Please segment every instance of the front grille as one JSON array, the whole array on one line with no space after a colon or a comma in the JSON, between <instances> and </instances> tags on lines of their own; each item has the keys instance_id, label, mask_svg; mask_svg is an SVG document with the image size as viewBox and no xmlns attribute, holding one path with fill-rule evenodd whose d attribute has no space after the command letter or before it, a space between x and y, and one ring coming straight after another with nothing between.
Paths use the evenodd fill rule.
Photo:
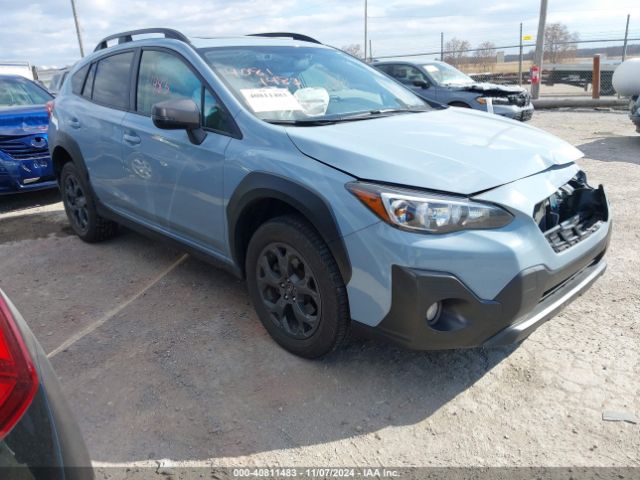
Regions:
<instances>
[{"instance_id":1,"label":"front grille","mask_svg":"<svg viewBox=\"0 0 640 480\"><path fill-rule=\"evenodd\" d=\"M27 160L44 159L49 157L49 153L45 136L33 136L0 138L0 150L7 155L17 160ZM45 143L41 146L34 146L30 143L35 139L38 144Z\"/></svg>"},{"instance_id":2,"label":"front grille","mask_svg":"<svg viewBox=\"0 0 640 480\"><path fill-rule=\"evenodd\" d=\"M554 251L558 253L568 249L585 239L598 230L608 219L608 208L606 199L602 185L595 189L587 185L585 172L580 172L571 181L561 187L552 195L535 206L533 216Z\"/></svg>"}]
</instances>

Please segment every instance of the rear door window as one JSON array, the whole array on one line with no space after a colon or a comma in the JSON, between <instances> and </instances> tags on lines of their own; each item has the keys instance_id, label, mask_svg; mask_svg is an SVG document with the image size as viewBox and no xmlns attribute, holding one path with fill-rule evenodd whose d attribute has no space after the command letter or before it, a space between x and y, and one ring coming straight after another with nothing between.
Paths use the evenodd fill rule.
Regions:
<instances>
[{"instance_id":1,"label":"rear door window","mask_svg":"<svg viewBox=\"0 0 640 480\"><path fill-rule=\"evenodd\" d=\"M129 78L132 61L134 57L134 52L126 52L117 54L111 55L98 61L95 73L95 79L93 85L93 100L103 105L123 110L128 109L129 103Z\"/></svg>"}]
</instances>

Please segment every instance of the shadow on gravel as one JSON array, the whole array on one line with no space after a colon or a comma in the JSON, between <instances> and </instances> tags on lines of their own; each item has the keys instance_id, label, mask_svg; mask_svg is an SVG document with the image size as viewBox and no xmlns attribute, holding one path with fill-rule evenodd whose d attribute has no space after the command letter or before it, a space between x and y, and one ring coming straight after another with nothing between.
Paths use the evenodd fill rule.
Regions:
<instances>
[{"instance_id":1,"label":"shadow on gravel","mask_svg":"<svg viewBox=\"0 0 640 480\"><path fill-rule=\"evenodd\" d=\"M374 441L384 448L387 427L413 425L426 419L472 385L514 351L515 347L487 350L477 349L435 352L413 352L369 340L355 339L343 350L321 360L307 361L285 352L272 341L254 314L243 281L191 258L108 322L52 360L62 380L65 392L82 427L93 460L114 463L152 459L195 460L239 456L345 440L369 433L376 433ZM113 239L127 249L127 236Z\"/></svg>"},{"instance_id":2,"label":"shadow on gravel","mask_svg":"<svg viewBox=\"0 0 640 480\"><path fill-rule=\"evenodd\" d=\"M26 192L17 194L5 195L0 196L0 214L12 211L53 204L62 201L58 189L50 189L33 192Z\"/></svg>"},{"instance_id":3,"label":"shadow on gravel","mask_svg":"<svg viewBox=\"0 0 640 480\"><path fill-rule=\"evenodd\" d=\"M51 211L22 215L18 215L0 219L0 244L11 242L17 242L30 239L45 238L52 234L58 237L68 236L73 234L64 211Z\"/></svg>"},{"instance_id":4,"label":"shadow on gravel","mask_svg":"<svg viewBox=\"0 0 640 480\"><path fill-rule=\"evenodd\" d=\"M640 165L640 134L633 136L614 136L601 138L597 140L577 146L581 151L585 153L586 157L595 160L606 162L625 162Z\"/></svg>"}]
</instances>

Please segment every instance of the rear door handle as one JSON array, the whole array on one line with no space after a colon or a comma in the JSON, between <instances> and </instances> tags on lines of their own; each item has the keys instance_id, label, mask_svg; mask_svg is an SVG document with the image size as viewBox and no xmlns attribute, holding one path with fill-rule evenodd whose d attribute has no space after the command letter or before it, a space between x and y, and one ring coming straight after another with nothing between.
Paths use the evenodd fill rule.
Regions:
<instances>
[{"instance_id":1,"label":"rear door handle","mask_svg":"<svg viewBox=\"0 0 640 480\"><path fill-rule=\"evenodd\" d=\"M75 117L71 117L69 121L69 125L73 128L80 128L81 125L79 120Z\"/></svg>"},{"instance_id":2,"label":"rear door handle","mask_svg":"<svg viewBox=\"0 0 640 480\"><path fill-rule=\"evenodd\" d=\"M141 143L141 139L138 135L134 134L129 134L125 133L123 136L124 143L125 142L130 145L137 145Z\"/></svg>"}]
</instances>

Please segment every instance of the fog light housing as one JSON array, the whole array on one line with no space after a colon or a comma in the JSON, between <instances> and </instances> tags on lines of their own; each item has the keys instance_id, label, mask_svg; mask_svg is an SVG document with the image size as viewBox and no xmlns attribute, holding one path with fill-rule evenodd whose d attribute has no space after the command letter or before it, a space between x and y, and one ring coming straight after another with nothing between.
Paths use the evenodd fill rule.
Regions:
<instances>
[{"instance_id":1,"label":"fog light housing","mask_svg":"<svg viewBox=\"0 0 640 480\"><path fill-rule=\"evenodd\" d=\"M435 302L427 308L426 312L425 317L429 325L434 325L438 320L440 316L441 310L441 302Z\"/></svg>"}]
</instances>

